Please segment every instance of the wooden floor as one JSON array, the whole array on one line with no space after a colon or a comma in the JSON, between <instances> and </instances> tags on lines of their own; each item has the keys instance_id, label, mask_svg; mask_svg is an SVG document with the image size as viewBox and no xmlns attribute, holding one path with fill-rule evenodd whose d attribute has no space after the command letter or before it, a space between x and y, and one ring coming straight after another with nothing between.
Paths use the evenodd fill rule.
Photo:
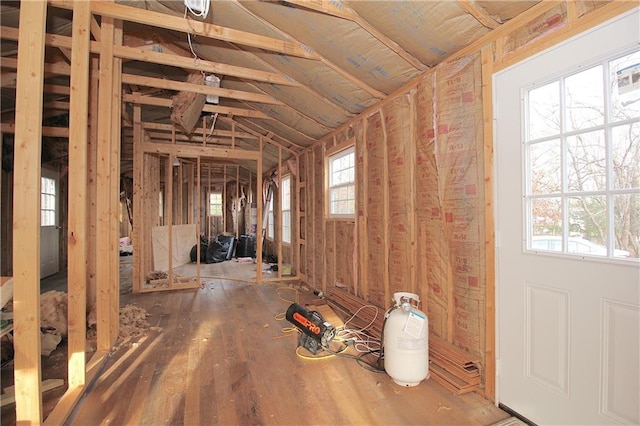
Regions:
<instances>
[{"instance_id":1,"label":"wooden floor","mask_svg":"<svg viewBox=\"0 0 640 426\"><path fill-rule=\"evenodd\" d=\"M275 320L276 315L285 311L296 293L277 284L249 284L233 280L207 279L203 289L137 294L130 293L130 258L121 258L121 305L132 303L148 310L150 324L161 328L134 345L122 347L110 356L101 374L90 387L67 423L74 425L156 425L160 424L181 425L283 425L306 424L329 425L489 425L510 417L478 394L456 396L429 379L414 388L397 386L387 375L364 370L352 359L334 357L322 360L307 360L296 356L297 336L283 334L280 328L291 326L288 322ZM56 350L49 359L43 359L43 378L66 378L66 344ZM61 392L51 391L43 395L45 417ZM2 409L2 425L15 423L15 415L9 406ZM301 290L300 303L312 301L313 294Z\"/></svg>"},{"instance_id":2,"label":"wooden floor","mask_svg":"<svg viewBox=\"0 0 640 426\"><path fill-rule=\"evenodd\" d=\"M279 291L275 284L252 285L234 281L210 280L204 289L136 295L130 294L123 298L123 303L134 303L148 310L150 325L162 327L162 332L153 332L138 345L115 353L102 374L74 414L71 423L82 425L115 424L235 425L272 424L344 424L359 425L421 424L489 425L509 416L475 393L457 397L435 383L427 381L414 388L404 388L394 384L388 376L367 371L351 359L337 358L310 360L299 358L295 352L297 337L282 337L281 328L291 324L274 319L290 305L280 297L293 298L293 291Z\"/></svg>"}]
</instances>

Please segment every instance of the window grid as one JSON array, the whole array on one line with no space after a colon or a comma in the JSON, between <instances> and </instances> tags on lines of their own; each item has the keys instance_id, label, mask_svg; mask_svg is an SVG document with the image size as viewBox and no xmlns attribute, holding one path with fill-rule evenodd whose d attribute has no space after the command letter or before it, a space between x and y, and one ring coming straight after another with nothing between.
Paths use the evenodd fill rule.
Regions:
<instances>
[{"instance_id":1,"label":"window grid","mask_svg":"<svg viewBox=\"0 0 640 426\"><path fill-rule=\"evenodd\" d=\"M291 218L290 214L291 199L291 194L290 190L291 182L290 176L286 176L282 178L281 187L281 202L282 224L282 241L285 243L291 243Z\"/></svg>"},{"instance_id":2,"label":"window grid","mask_svg":"<svg viewBox=\"0 0 640 426\"><path fill-rule=\"evenodd\" d=\"M342 217L349 218L355 216L355 150L353 146L327 158L329 162L329 192L328 196L329 212L329 217Z\"/></svg>"},{"instance_id":3,"label":"window grid","mask_svg":"<svg viewBox=\"0 0 640 426\"><path fill-rule=\"evenodd\" d=\"M212 193L211 192L209 196L209 215L215 217L223 217L223 210L222 193L218 192Z\"/></svg>"},{"instance_id":4,"label":"window grid","mask_svg":"<svg viewBox=\"0 0 640 426\"><path fill-rule=\"evenodd\" d=\"M41 226L56 226L56 183L55 179L45 177L41 177Z\"/></svg>"},{"instance_id":5,"label":"window grid","mask_svg":"<svg viewBox=\"0 0 640 426\"><path fill-rule=\"evenodd\" d=\"M620 72L630 65L636 71L631 77L637 81L640 76L640 52L633 53L602 61L533 88L525 94L525 110L526 128L525 139L527 238L527 249L592 255L612 258L638 258L638 241L624 245L622 231L617 229L619 221L626 221L624 232L631 233L631 239L640 239L640 223L633 216L640 208L640 186L637 159L640 154L640 108L633 103L640 105L640 95L629 101L631 109L620 108L618 103L622 104ZM572 84L585 76L589 76L588 84L571 93ZM535 108L541 105L547 108L547 116L540 115ZM620 169L634 175L625 180L621 175ZM601 69L600 82L594 82L593 76ZM630 161L617 151L636 156ZM601 103L590 104L589 93ZM541 97L536 91L543 93L548 88L553 89ZM576 97L582 104L573 101L572 96ZM620 69L614 66L616 62L621 65ZM553 104L557 94L558 102ZM553 125L554 118L559 122Z\"/></svg>"},{"instance_id":6,"label":"window grid","mask_svg":"<svg viewBox=\"0 0 640 426\"><path fill-rule=\"evenodd\" d=\"M273 203L273 195L269 201L268 208L268 215L267 220L268 224L267 229L267 238L272 239L273 239L275 234L274 229L274 224Z\"/></svg>"}]
</instances>

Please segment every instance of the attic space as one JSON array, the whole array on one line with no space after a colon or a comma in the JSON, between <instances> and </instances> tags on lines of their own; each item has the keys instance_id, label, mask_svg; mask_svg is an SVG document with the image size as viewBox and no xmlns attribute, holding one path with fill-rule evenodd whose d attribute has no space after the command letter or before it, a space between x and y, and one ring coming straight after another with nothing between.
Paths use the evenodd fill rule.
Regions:
<instances>
[{"instance_id":1,"label":"attic space","mask_svg":"<svg viewBox=\"0 0 640 426\"><path fill-rule=\"evenodd\" d=\"M309 1L203 0L93 1L41 0L0 2L1 107L0 268L2 299L2 423L31 424L300 424L637 424L640 368L640 166L640 92L639 9L636 2L588 0Z\"/></svg>"}]
</instances>

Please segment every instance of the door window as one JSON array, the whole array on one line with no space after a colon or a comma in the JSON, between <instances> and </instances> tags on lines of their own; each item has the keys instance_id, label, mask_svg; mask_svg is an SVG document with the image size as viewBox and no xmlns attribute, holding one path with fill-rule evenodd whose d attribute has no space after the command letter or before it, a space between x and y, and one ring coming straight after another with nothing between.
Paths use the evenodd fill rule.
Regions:
<instances>
[{"instance_id":1,"label":"door window","mask_svg":"<svg viewBox=\"0 0 640 426\"><path fill-rule=\"evenodd\" d=\"M579 70L536 85L524 95L526 184L527 250L622 259L638 259L640 254L640 50L591 64Z\"/></svg>"}]
</instances>

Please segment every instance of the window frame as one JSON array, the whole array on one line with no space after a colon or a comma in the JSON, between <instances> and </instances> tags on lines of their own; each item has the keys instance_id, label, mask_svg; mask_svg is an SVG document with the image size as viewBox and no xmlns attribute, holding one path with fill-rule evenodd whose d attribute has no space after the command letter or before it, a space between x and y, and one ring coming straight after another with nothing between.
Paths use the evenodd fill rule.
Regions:
<instances>
[{"instance_id":1,"label":"window frame","mask_svg":"<svg viewBox=\"0 0 640 426\"><path fill-rule=\"evenodd\" d=\"M343 143L325 151L325 220L334 220L355 221L357 209L357 159L356 154L355 139L353 138ZM347 188L353 187L354 196L353 201L353 213L345 214L331 213L331 191L335 188ZM332 168L333 162L339 159L352 154L353 156L353 181L336 185L332 185Z\"/></svg>"},{"instance_id":2,"label":"window frame","mask_svg":"<svg viewBox=\"0 0 640 426\"><path fill-rule=\"evenodd\" d=\"M41 196L41 203L40 207L41 213L41 227L54 226L58 226L58 211L57 207L58 199L58 181L57 179L45 176L41 176L41 184L40 188ZM52 187L52 192L48 191L47 187ZM45 200L50 200L49 202L45 202Z\"/></svg>"},{"instance_id":3,"label":"window frame","mask_svg":"<svg viewBox=\"0 0 640 426\"><path fill-rule=\"evenodd\" d=\"M208 212L208 216L211 217L215 218L219 217L222 218L224 214L224 202L223 195L222 191L210 191L209 194L209 201L208 205L209 207ZM216 206L219 205L220 207L220 214L212 214L211 210L212 206ZM211 199L212 195L219 195L220 197L220 203L212 203Z\"/></svg>"},{"instance_id":4,"label":"window frame","mask_svg":"<svg viewBox=\"0 0 640 426\"><path fill-rule=\"evenodd\" d=\"M291 184L292 180L291 178L291 174L287 174L282 177L280 184L280 202L281 224L281 234L282 243L290 245L291 243ZM284 194L285 184L285 180L288 184L288 197ZM289 222L288 226L285 225L285 213L287 214ZM285 204L289 206L285 209Z\"/></svg>"}]
</instances>

